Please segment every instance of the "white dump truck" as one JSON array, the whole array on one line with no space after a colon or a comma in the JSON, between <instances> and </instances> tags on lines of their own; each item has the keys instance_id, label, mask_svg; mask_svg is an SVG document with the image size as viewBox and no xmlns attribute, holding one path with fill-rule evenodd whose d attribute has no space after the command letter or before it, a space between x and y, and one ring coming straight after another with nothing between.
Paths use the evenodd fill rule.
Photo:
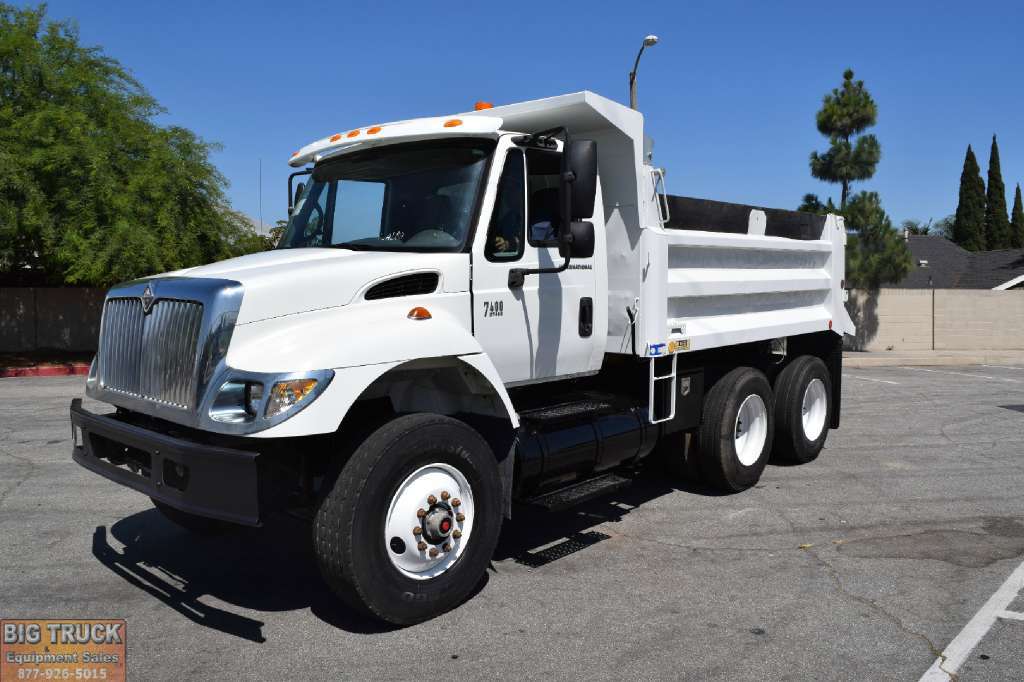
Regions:
<instances>
[{"instance_id":1,"label":"white dump truck","mask_svg":"<svg viewBox=\"0 0 1024 682\"><path fill-rule=\"evenodd\" d=\"M845 230L842 219L667 195L640 113L589 91L455 114L346 129L301 148L291 159L288 226L275 250L129 282L111 289L104 304L98 352L87 377L86 395L118 408L107 414L90 413L77 398L71 405L75 462L148 496L166 516L189 530L207 532L260 524L275 512L307 513L319 568L331 589L354 608L398 625L421 621L456 606L479 584L514 502L558 509L623 486L638 463L654 452L709 486L735 493L756 483L771 455L804 463L815 458L840 417L841 336L854 330L843 304Z\"/></svg>"}]
</instances>

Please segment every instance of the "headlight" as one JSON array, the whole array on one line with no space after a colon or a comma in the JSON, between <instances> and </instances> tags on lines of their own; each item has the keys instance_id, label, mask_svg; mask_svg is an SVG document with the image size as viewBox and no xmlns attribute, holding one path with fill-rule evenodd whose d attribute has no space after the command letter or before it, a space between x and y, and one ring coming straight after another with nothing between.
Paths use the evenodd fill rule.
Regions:
<instances>
[{"instance_id":1,"label":"headlight","mask_svg":"<svg viewBox=\"0 0 1024 682\"><path fill-rule=\"evenodd\" d=\"M266 409L265 417L271 418L289 410L307 398L314 390L318 383L316 379L306 378L283 381L275 383L271 389Z\"/></svg>"},{"instance_id":2,"label":"headlight","mask_svg":"<svg viewBox=\"0 0 1024 682\"><path fill-rule=\"evenodd\" d=\"M248 434L263 430L290 418L313 402L329 385L334 375L333 370L317 370L300 373L263 373L239 371L228 368L218 390L208 404L206 417L213 430L226 433Z\"/></svg>"}]
</instances>

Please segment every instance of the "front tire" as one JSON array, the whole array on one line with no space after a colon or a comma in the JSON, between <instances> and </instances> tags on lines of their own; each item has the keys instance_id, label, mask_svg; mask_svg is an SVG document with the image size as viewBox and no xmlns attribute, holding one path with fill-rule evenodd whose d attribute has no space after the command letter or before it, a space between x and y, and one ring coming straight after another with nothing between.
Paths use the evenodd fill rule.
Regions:
<instances>
[{"instance_id":1,"label":"front tire","mask_svg":"<svg viewBox=\"0 0 1024 682\"><path fill-rule=\"evenodd\" d=\"M806 463L815 459L822 450L828 434L832 408L832 386L829 372L820 358L806 355L796 358L785 367L776 379L775 390L776 397L775 414L776 419L775 452L781 458L798 463Z\"/></svg>"},{"instance_id":2,"label":"front tire","mask_svg":"<svg viewBox=\"0 0 1024 682\"><path fill-rule=\"evenodd\" d=\"M432 413L400 416L376 430L355 451L320 504L314 523L314 547L321 573L332 590L351 608L396 625L410 625L441 614L460 604L480 582L493 553L500 532L502 489L497 463L489 446L475 430L456 419Z\"/></svg>"},{"instance_id":3,"label":"front tire","mask_svg":"<svg viewBox=\"0 0 1024 682\"><path fill-rule=\"evenodd\" d=\"M705 397L700 434L699 462L704 481L723 492L739 492L753 485L759 480L771 453L774 425L772 392L765 375L752 367L740 367L731 371L717 381Z\"/></svg>"}]
</instances>

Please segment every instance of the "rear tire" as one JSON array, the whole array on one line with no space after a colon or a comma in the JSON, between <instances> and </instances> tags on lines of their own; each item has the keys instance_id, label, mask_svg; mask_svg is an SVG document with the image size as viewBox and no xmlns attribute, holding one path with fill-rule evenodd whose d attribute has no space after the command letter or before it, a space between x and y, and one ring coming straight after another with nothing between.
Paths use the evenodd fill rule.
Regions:
<instances>
[{"instance_id":1,"label":"rear tire","mask_svg":"<svg viewBox=\"0 0 1024 682\"><path fill-rule=\"evenodd\" d=\"M755 484L760 478L771 452L774 425L772 392L765 375L752 367L741 367L732 370L716 382L705 397L701 424L699 462L704 482L724 492L739 492Z\"/></svg>"},{"instance_id":2,"label":"rear tire","mask_svg":"<svg viewBox=\"0 0 1024 682\"><path fill-rule=\"evenodd\" d=\"M489 446L475 430L459 420L436 414L414 414L398 417L376 430L360 445L342 469L317 510L313 531L314 549L322 576L335 593L351 608L391 624L408 625L430 619L459 605L480 583L497 543L502 517L502 488L497 463ZM418 507L429 513L420 518ZM431 526L436 511L441 517ZM427 544L419 550L419 540Z\"/></svg>"},{"instance_id":3,"label":"rear tire","mask_svg":"<svg viewBox=\"0 0 1024 682\"><path fill-rule=\"evenodd\" d=\"M775 408L776 429L774 451L780 458L798 463L806 463L815 459L822 450L828 434L832 408L832 387L830 375L823 361L815 356L804 355L796 358L785 367L776 379L775 386L776 403Z\"/></svg>"}]
</instances>

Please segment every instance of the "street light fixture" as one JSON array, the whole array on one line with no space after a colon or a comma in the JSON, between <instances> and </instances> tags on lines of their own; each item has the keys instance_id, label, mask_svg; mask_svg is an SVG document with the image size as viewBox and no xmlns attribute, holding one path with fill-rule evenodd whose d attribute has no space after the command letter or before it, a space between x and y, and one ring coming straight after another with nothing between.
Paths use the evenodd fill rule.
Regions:
<instances>
[{"instance_id":1,"label":"street light fixture","mask_svg":"<svg viewBox=\"0 0 1024 682\"><path fill-rule=\"evenodd\" d=\"M644 39L635 61L633 69L629 75L630 107L635 110L637 109L637 98L636 81L637 71L640 59L646 47L655 45L658 41L658 37L654 35L647 35Z\"/></svg>"}]
</instances>

